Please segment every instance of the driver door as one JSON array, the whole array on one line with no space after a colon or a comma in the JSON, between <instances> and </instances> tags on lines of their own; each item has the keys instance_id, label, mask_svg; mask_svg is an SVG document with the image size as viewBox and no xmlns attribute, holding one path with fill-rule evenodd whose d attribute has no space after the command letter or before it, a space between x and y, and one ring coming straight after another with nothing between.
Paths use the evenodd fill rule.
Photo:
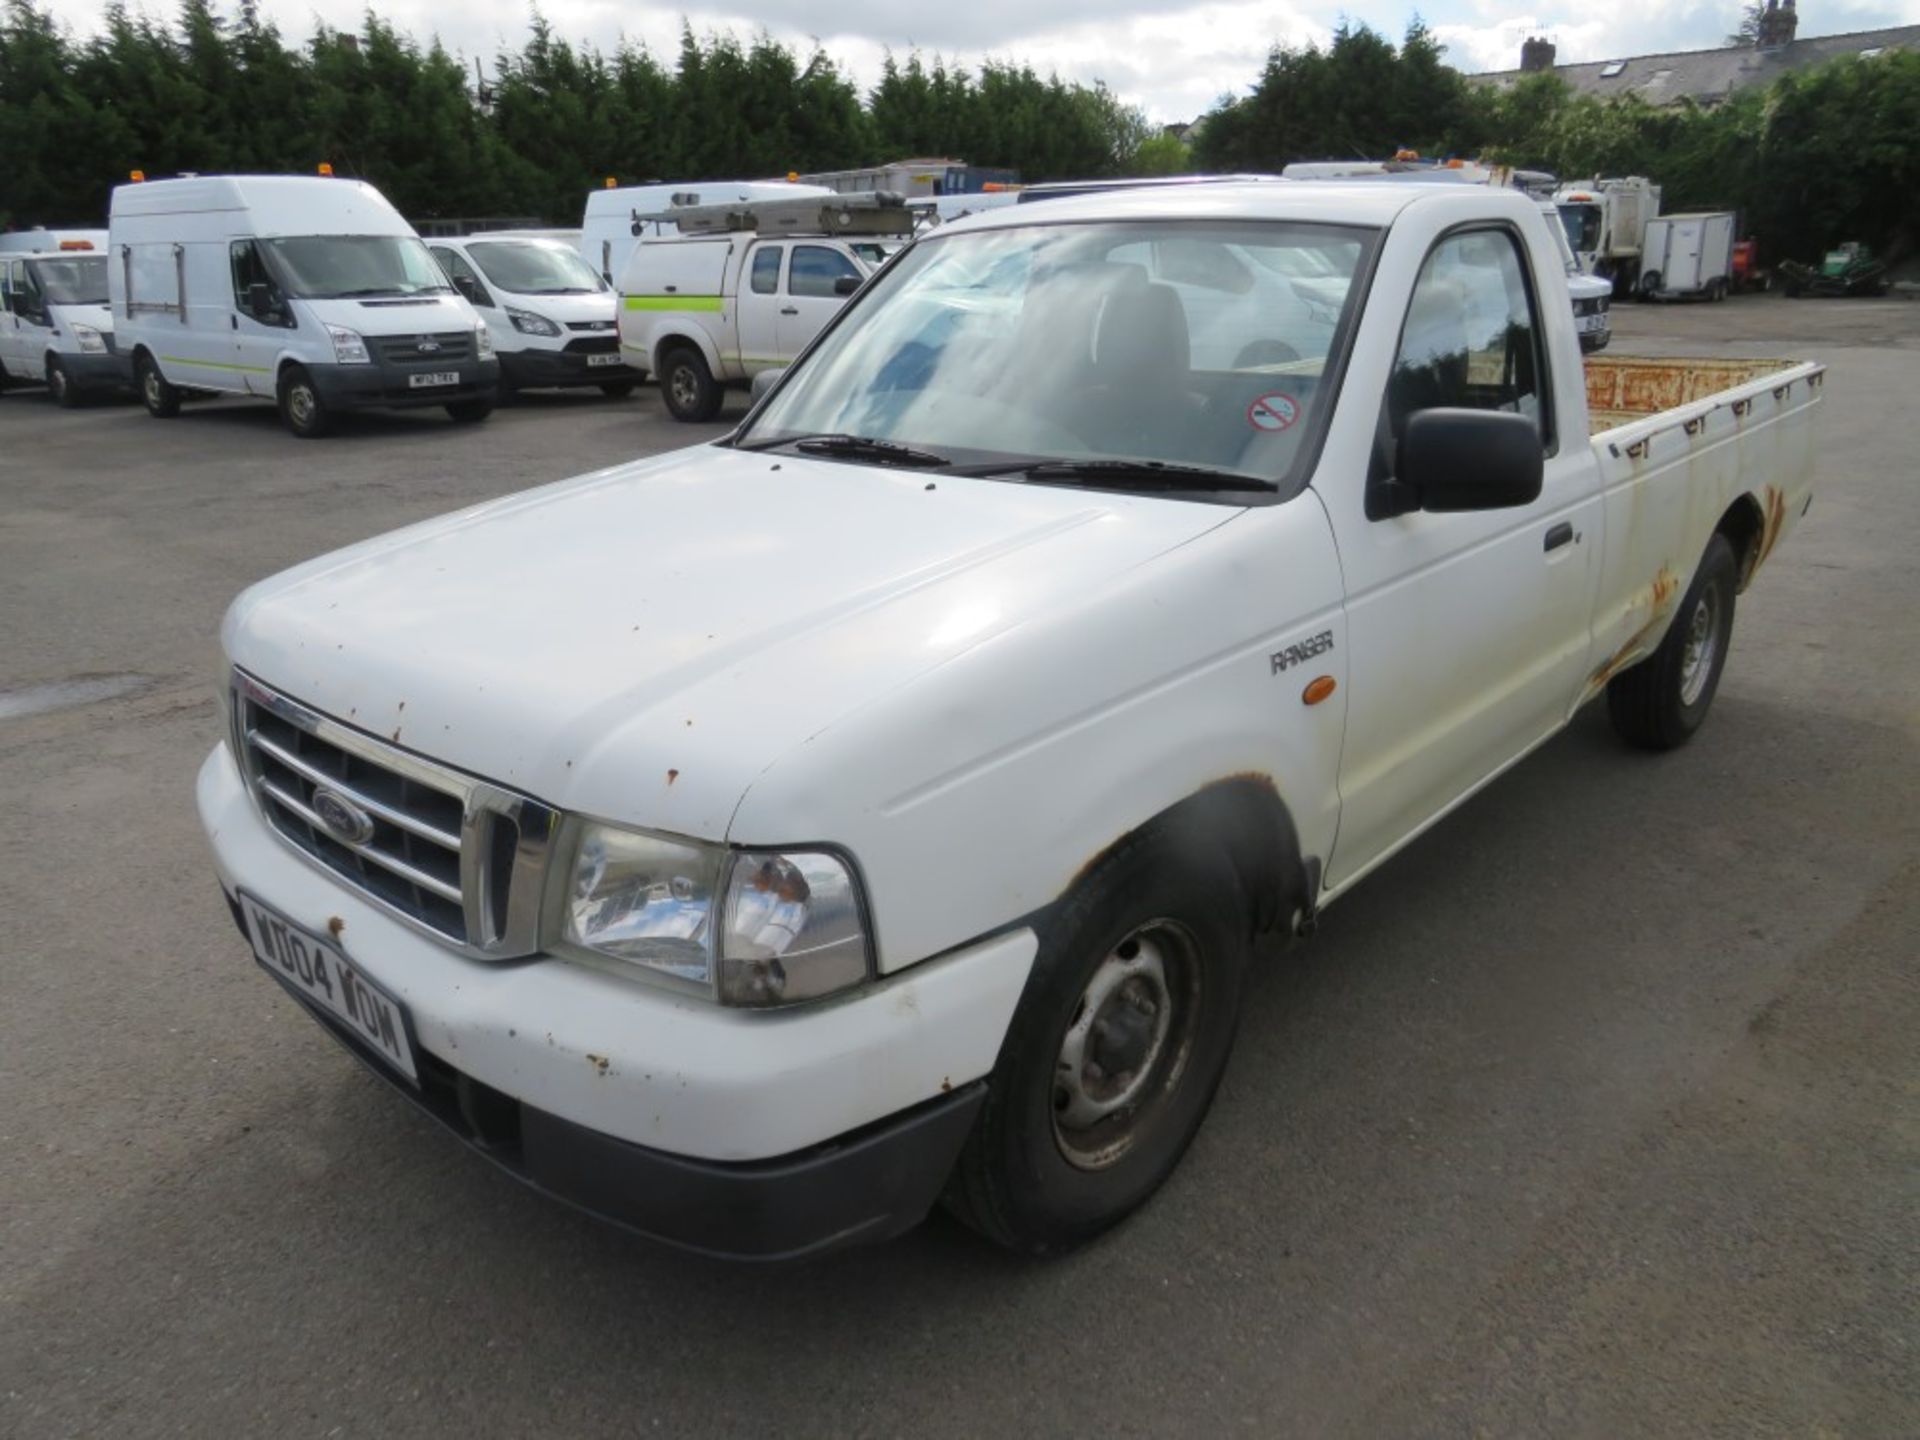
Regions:
<instances>
[{"instance_id":1,"label":"driver door","mask_svg":"<svg viewBox=\"0 0 1920 1440\"><path fill-rule=\"evenodd\" d=\"M230 250L234 310L231 318L232 350L229 379L233 387L254 395L274 396L277 389L276 363L289 331L296 323L286 297L269 272L256 240L233 240ZM257 315L253 308L253 286L267 286L268 309Z\"/></svg>"}]
</instances>

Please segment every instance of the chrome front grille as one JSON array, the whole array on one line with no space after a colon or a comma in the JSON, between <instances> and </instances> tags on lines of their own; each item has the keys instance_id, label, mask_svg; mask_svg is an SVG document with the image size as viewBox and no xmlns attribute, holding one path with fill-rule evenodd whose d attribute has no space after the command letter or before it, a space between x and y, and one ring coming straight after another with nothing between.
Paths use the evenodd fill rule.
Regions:
<instances>
[{"instance_id":1,"label":"chrome front grille","mask_svg":"<svg viewBox=\"0 0 1920 1440\"><path fill-rule=\"evenodd\" d=\"M233 682L234 745L251 793L268 824L297 851L405 921L475 957L507 958L537 951L540 896L556 813L539 803L437 764L321 715L236 670Z\"/></svg>"},{"instance_id":2,"label":"chrome front grille","mask_svg":"<svg viewBox=\"0 0 1920 1440\"><path fill-rule=\"evenodd\" d=\"M473 333L464 331L431 334L367 337L383 358L392 364L429 369L441 368L446 364L468 360L472 352L474 343Z\"/></svg>"}]
</instances>

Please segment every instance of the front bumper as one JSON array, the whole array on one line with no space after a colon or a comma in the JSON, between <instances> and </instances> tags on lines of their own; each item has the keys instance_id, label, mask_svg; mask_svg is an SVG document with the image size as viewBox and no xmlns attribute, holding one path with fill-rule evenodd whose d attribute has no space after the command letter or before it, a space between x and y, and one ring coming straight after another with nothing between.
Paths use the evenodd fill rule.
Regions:
<instances>
[{"instance_id":1,"label":"front bumper","mask_svg":"<svg viewBox=\"0 0 1920 1440\"><path fill-rule=\"evenodd\" d=\"M410 377L424 366L401 367L376 354L370 362L362 364L310 364L306 366L325 408L336 410L430 407L473 400L494 399L501 374L498 359L452 361L442 368L459 373L458 385L417 389L411 386Z\"/></svg>"},{"instance_id":2,"label":"front bumper","mask_svg":"<svg viewBox=\"0 0 1920 1440\"><path fill-rule=\"evenodd\" d=\"M793 1256L898 1233L917 1222L936 1198L970 1126L1036 951L1032 931L1010 932L911 968L844 1000L761 1014L731 1010L562 958L496 964L462 958L398 922L295 852L260 819L224 744L199 772L198 803L227 896L243 888L319 934L334 931L352 960L409 1009L423 1083L418 1092L323 1017L328 1030L404 1093L525 1182L611 1220L686 1248L750 1259Z\"/></svg>"},{"instance_id":3,"label":"front bumper","mask_svg":"<svg viewBox=\"0 0 1920 1440\"><path fill-rule=\"evenodd\" d=\"M514 388L574 387L638 381L642 373L625 363L594 365L590 363L593 354L619 353L610 348L601 351L529 349L499 352L502 383Z\"/></svg>"},{"instance_id":4,"label":"front bumper","mask_svg":"<svg viewBox=\"0 0 1920 1440\"><path fill-rule=\"evenodd\" d=\"M59 359L75 392L90 394L130 389L132 385L131 360L114 353L91 353L73 352L60 354Z\"/></svg>"}]
</instances>

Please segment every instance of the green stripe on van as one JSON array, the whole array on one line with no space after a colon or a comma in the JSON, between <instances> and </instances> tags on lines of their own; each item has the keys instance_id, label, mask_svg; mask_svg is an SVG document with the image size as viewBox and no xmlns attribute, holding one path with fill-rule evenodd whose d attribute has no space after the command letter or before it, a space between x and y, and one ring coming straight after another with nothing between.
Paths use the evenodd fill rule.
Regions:
<instances>
[{"instance_id":1,"label":"green stripe on van","mask_svg":"<svg viewBox=\"0 0 1920 1440\"><path fill-rule=\"evenodd\" d=\"M724 297L716 295L632 295L624 297L624 307L631 311L686 311L717 312L722 310Z\"/></svg>"},{"instance_id":2,"label":"green stripe on van","mask_svg":"<svg viewBox=\"0 0 1920 1440\"><path fill-rule=\"evenodd\" d=\"M160 355L162 362L246 373L268 374L272 373L271 368L193 359L168 355Z\"/></svg>"}]
</instances>

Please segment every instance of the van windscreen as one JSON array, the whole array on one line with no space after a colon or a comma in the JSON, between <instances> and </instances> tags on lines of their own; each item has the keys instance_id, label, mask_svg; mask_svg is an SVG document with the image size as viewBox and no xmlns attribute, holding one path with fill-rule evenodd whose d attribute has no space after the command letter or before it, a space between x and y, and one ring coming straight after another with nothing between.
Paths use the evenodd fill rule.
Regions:
<instances>
[{"instance_id":1,"label":"van windscreen","mask_svg":"<svg viewBox=\"0 0 1920 1440\"><path fill-rule=\"evenodd\" d=\"M496 286L511 293L549 295L595 293L608 288L597 273L575 252L560 245L528 240L487 241L471 243L467 255Z\"/></svg>"},{"instance_id":2,"label":"van windscreen","mask_svg":"<svg viewBox=\"0 0 1920 1440\"><path fill-rule=\"evenodd\" d=\"M413 236L331 236L281 237L264 241L285 292L306 299L358 298L452 292L452 287L423 244Z\"/></svg>"},{"instance_id":3,"label":"van windscreen","mask_svg":"<svg viewBox=\"0 0 1920 1440\"><path fill-rule=\"evenodd\" d=\"M48 303L63 305L105 305L109 303L109 282L106 255L94 255L82 257L38 260L30 263Z\"/></svg>"}]
</instances>

